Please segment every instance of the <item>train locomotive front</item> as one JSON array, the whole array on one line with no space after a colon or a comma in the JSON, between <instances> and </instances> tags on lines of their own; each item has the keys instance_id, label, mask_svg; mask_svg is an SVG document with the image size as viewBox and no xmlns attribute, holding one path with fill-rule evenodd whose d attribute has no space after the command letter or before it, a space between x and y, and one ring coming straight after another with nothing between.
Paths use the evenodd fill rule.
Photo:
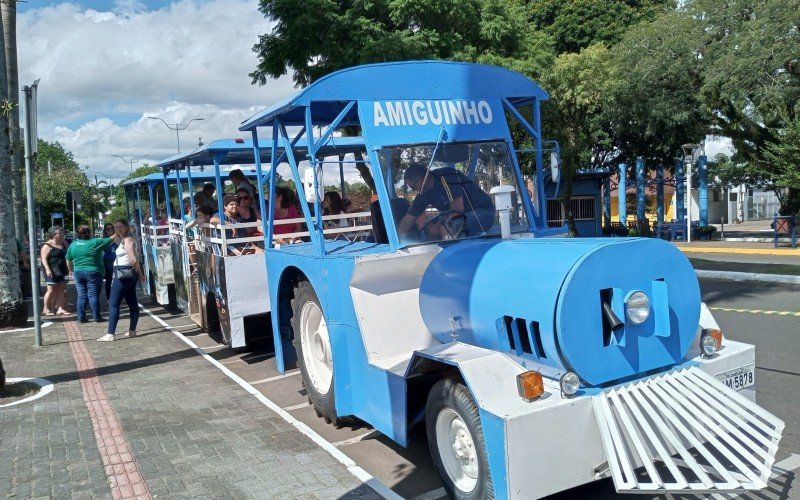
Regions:
<instances>
[{"instance_id":1,"label":"train locomotive front","mask_svg":"<svg viewBox=\"0 0 800 500\"><path fill-rule=\"evenodd\" d=\"M660 240L640 239L613 240L516 237L446 245L431 262L421 280L419 306L426 327L445 348L436 348L438 359L454 359L480 413L481 435L476 441L484 443L486 470L503 481L492 480L495 493L502 497L529 498L542 496L609 475L619 492L720 492L765 488L784 424L751 402L754 347L725 339L700 297L699 284L691 264L676 247ZM750 371L750 384L741 384L741 394L724 385L726 376ZM446 446L432 447L443 476L458 477L447 469L449 451ZM531 372L541 377L540 391L531 397L520 382ZM454 480L447 487L457 497L466 496ZM433 414L428 419L429 428L440 420ZM508 382L516 374L518 385Z\"/></svg>"}]
</instances>

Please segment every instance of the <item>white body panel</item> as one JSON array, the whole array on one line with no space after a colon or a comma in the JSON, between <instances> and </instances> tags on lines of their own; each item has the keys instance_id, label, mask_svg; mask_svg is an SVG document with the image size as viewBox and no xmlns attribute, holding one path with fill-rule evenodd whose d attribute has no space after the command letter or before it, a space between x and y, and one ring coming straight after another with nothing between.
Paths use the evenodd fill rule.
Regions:
<instances>
[{"instance_id":1,"label":"white body panel","mask_svg":"<svg viewBox=\"0 0 800 500\"><path fill-rule=\"evenodd\" d=\"M529 403L520 397L516 385L516 375L526 370L511 356L460 343L433 346L420 355L457 365L479 407L505 421L505 461L507 472L509 498L539 498L608 476L602 440L595 416L591 395L577 395L571 398L562 398L557 381L545 378L545 395ZM691 363L713 376L731 369L748 365L754 362L754 346L726 339L723 349L711 359L692 359ZM750 386L738 392L750 400L754 400L754 387ZM501 451L489 449L490 453Z\"/></svg>"},{"instance_id":2,"label":"white body panel","mask_svg":"<svg viewBox=\"0 0 800 500\"><path fill-rule=\"evenodd\" d=\"M606 476L605 459L601 437L595 418L591 397L581 396L563 400L558 389L546 384L546 391L551 392L548 398L530 403L530 411L525 415L516 414L506 420L506 447L508 470L509 498L537 498L568 489ZM713 376L734 367L742 367L754 362L754 346L726 340L722 351L710 360L697 359L698 367ZM754 399L754 387L752 386L738 392L749 399ZM514 392L506 395L510 398L520 399L514 386Z\"/></svg>"},{"instance_id":3,"label":"white body panel","mask_svg":"<svg viewBox=\"0 0 800 500\"><path fill-rule=\"evenodd\" d=\"M351 294L358 319L363 342L371 365L402 375L415 351L424 349L440 343L429 333L420 313L419 300L419 288L422 276L433 258L438 252L438 247L428 246L385 254L365 256L357 259L350 285Z\"/></svg>"},{"instance_id":4,"label":"white body panel","mask_svg":"<svg viewBox=\"0 0 800 500\"><path fill-rule=\"evenodd\" d=\"M267 280L267 275L262 254L252 254L233 257L229 256L224 258L224 281L219 285L227 300L228 314L230 324L231 348L245 347L245 337L244 318L249 316L266 313L271 311Z\"/></svg>"}]
</instances>

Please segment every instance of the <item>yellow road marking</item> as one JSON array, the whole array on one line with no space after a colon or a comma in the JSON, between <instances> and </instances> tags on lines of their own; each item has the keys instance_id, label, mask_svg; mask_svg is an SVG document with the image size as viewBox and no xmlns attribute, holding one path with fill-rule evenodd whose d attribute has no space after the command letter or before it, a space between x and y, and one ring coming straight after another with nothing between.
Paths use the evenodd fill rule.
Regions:
<instances>
[{"instance_id":1,"label":"yellow road marking","mask_svg":"<svg viewBox=\"0 0 800 500\"><path fill-rule=\"evenodd\" d=\"M800 312L790 311L776 311L766 310L752 309L732 308L714 307L710 307L709 310L728 312L748 313L755 314L777 315L784 316L793 316L800 317Z\"/></svg>"},{"instance_id":2,"label":"yellow road marking","mask_svg":"<svg viewBox=\"0 0 800 500\"><path fill-rule=\"evenodd\" d=\"M780 255L800 257L800 251L793 249L786 249L747 248L725 247L693 247L678 245L675 246L685 253L713 253L734 254L765 255Z\"/></svg>"}]
</instances>

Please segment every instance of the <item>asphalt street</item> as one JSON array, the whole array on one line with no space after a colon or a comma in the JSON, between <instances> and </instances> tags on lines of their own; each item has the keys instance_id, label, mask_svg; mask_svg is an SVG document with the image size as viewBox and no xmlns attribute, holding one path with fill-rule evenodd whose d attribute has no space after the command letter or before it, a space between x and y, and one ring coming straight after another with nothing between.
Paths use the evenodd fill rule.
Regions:
<instances>
[{"instance_id":1,"label":"asphalt street","mask_svg":"<svg viewBox=\"0 0 800 500\"><path fill-rule=\"evenodd\" d=\"M444 498L444 491L432 464L423 431L413 433L409 447L402 448L364 424L334 427L317 417L309 404L296 369L282 376L277 372L272 355L266 348L243 353L236 353L219 345L211 338L194 327L185 316L173 315L156 307L153 312L194 341L210 355L297 419L310 427L378 480L403 498L431 499ZM800 286L775 285L750 282L744 283L702 279L701 284L703 299L711 308L727 338L756 344L756 382L758 403L787 423L775 462L794 463L800 454L800 407L797 396L800 392L800 369L797 362L800 357L800 317L781 313L800 313ZM611 480L607 479L554 495L552 499L583 498L660 498L652 495L617 495ZM773 479L768 490L753 498L800 498L800 489L794 485L794 474L790 472Z\"/></svg>"}]
</instances>

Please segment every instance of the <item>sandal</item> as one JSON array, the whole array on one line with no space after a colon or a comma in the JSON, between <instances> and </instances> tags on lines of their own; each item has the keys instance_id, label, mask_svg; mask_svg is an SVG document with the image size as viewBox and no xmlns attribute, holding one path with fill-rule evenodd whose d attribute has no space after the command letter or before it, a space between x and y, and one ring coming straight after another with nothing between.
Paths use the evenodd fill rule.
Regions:
<instances>
[{"instance_id":1,"label":"sandal","mask_svg":"<svg viewBox=\"0 0 800 500\"><path fill-rule=\"evenodd\" d=\"M66 316L72 315L72 313L62 308L58 308L60 309L56 312L57 315Z\"/></svg>"},{"instance_id":2,"label":"sandal","mask_svg":"<svg viewBox=\"0 0 800 500\"><path fill-rule=\"evenodd\" d=\"M133 338L137 337L137 333L134 331L129 331L123 335L123 338Z\"/></svg>"},{"instance_id":3,"label":"sandal","mask_svg":"<svg viewBox=\"0 0 800 500\"><path fill-rule=\"evenodd\" d=\"M48 312L42 312L42 315L45 316L55 316L55 313L47 311Z\"/></svg>"},{"instance_id":4,"label":"sandal","mask_svg":"<svg viewBox=\"0 0 800 500\"><path fill-rule=\"evenodd\" d=\"M98 342L108 342L113 341L115 340L115 336L112 334L107 334L97 339Z\"/></svg>"}]
</instances>

